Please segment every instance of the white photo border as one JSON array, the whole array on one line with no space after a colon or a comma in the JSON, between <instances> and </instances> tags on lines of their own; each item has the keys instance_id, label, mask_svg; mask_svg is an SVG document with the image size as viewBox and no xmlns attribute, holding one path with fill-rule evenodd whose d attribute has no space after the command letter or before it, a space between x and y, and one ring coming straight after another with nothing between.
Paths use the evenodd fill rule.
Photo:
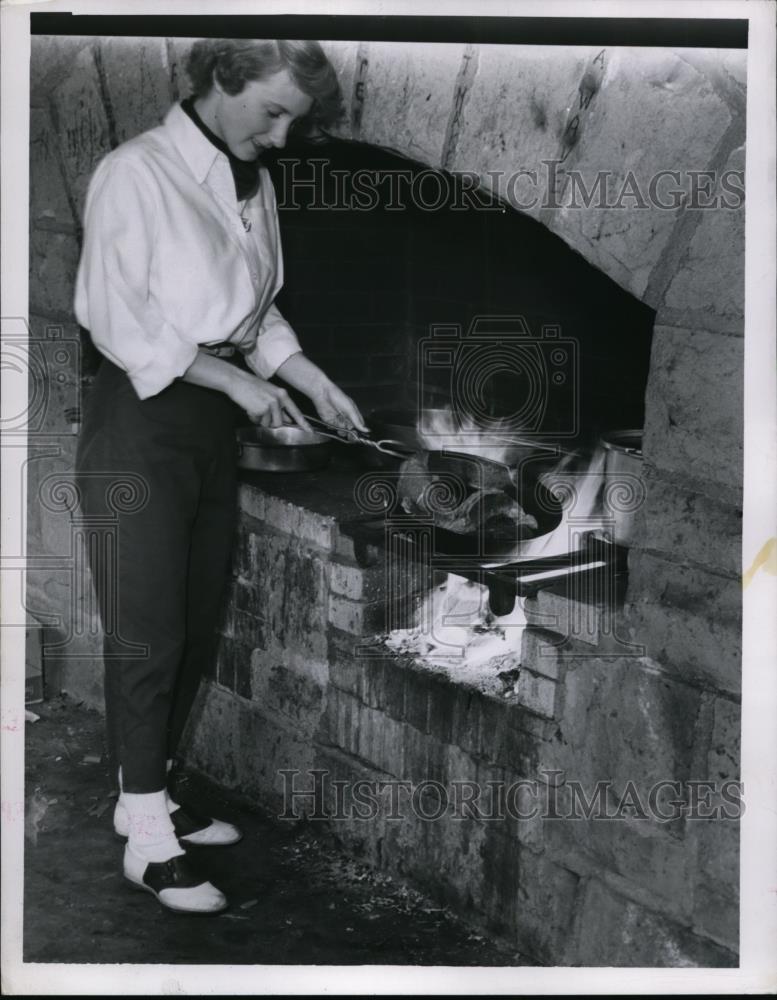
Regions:
<instances>
[{"instance_id":1,"label":"white photo border","mask_svg":"<svg viewBox=\"0 0 777 1000\"><path fill-rule=\"evenodd\" d=\"M742 773L747 808L741 822L741 963L738 969L672 969L251 966L103 965L24 963L22 959L24 695L25 627L23 573L13 545L18 542L22 496L20 478L27 449L24 438L2 441L2 598L0 715L2 720L2 988L8 995L133 994L195 993L200 995L449 993L454 994L611 994L770 993L777 987L777 673L777 577L762 570L744 591ZM681 0L613 2L606 0L481 0L477 16L572 17L739 18L749 20L746 187L745 444L745 499L742 562L746 569L777 530L777 404L775 352L777 276L775 266L775 5L769 0ZM91 14L164 14L455 15L472 17L472 0L328 0L278 0L214 2L133 0L80 0L21 3L5 0L2 10L2 321L28 315L29 14L34 11ZM22 412L14 388L3 372L2 406L5 413Z\"/></svg>"}]
</instances>

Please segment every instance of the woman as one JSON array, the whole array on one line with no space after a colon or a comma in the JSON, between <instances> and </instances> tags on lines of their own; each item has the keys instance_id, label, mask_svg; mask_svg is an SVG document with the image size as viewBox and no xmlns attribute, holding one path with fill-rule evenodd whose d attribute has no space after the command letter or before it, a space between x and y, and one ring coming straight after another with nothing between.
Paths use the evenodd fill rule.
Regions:
<instances>
[{"instance_id":1,"label":"woman","mask_svg":"<svg viewBox=\"0 0 777 1000\"><path fill-rule=\"evenodd\" d=\"M186 813L166 791L167 776L201 677L213 659L218 610L227 574L236 516L235 423L240 417L272 427L287 422L310 426L287 392L266 380L274 376L308 396L322 419L365 430L356 404L303 354L296 337L273 303L283 278L275 196L260 156L265 149L283 147L292 125L327 123L339 109L339 89L334 71L316 41L207 41L195 42L186 67L195 93L169 110L162 125L124 143L99 162L86 201L84 242L75 295L75 314L104 356L89 402L77 456L83 513L116 542L90 548L90 560L105 636L105 693L109 748L121 789L113 821L117 832L128 837L123 864L125 877L175 911L213 913L226 907L225 895L198 875L184 853L186 844L233 844L241 835L232 825Z\"/></svg>"}]
</instances>

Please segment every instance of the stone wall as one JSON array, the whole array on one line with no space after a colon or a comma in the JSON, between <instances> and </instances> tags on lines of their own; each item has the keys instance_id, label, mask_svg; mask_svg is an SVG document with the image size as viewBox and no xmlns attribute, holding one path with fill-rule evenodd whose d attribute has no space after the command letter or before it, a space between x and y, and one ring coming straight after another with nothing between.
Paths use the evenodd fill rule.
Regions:
<instances>
[{"instance_id":1,"label":"stone wall","mask_svg":"<svg viewBox=\"0 0 777 1000\"><path fill-rule=\"evenodd\" d=\"M235 621L204 708L225 750L211 756L198 736L193 752L201 767L261 798L268 796L278 766L308 767L326 745L350 775L360 767L426 776L443 757L456 777L496 766L525 776L547 759L561 766L582 762L592 776L627 778L737 777L740 673L744 209L641 206L636 196L584 210L564 204L563 171L577 170L589 190L602 169L618 193L627 182L646 192L658 171L680 171L686 188L690 171L713 171L710 197L722 192L722 172L744 169L745 52L562 49L519 48L342 43L328 46L343 81L348 113L341 135L394 150L435 167L476 172L487 186L528 170L505 195L658 313L647 393L644 447L646 502L638 514L622 627L629 640L645 645L644 657L565 658L554 677L532 651L544 636L530 629L519 702L463 693L413 671L398 715L388 707L398 698L390 670L349 663L347 646L337 645L333 622L310 618L295 635L262 572L291 584L371 621L371 603L332 593L325 545L306 539L264 547L235 597ZM432 824L375 837L360 825L351 838L381 864L403 859L409 875L424 881L432 872L442 894L522 939L540 960L610 964L730 964L737 945L737 838L735 824L684 824L675 827L616 824L571 832L570 824L535 832L530 843L479 825L455 836ZM125 138L156 123L180 90L186 41L35 38L32 43L30 328L41 341L53 325L78 344L70 303L85 186L98 157ZM88 605L88 582L77 572L66 511L31 502L30 554L66 560L55 572L42 560L29 574L30 611L37 617L59 616L58 634L77 656L64 662L64 685L83 697L97 697L98 637ZM30 464L29 497L36 497L47 474L71 468L74 438L56 393L42 442L62 449ZM514 759L479 741L505 732L505 745L524 745L526 728L545 757ZM444 717L467 718L463 728L432 741L430 705ZM89 385L86 347L61 384ZM531 205L550 162L559 163L551 196ZM267 521L245 522L249 537L261 539ZM377 672L384 679L374 688L353 690ZM77 636L68 624L85 607ZM401 766L389 755L400 744L404 754Z\"/></svg>"},{"instance_id":2,"label":"stone wall","mask_svg":"<svg viewBox=\"0 0 777 1000\"><path fill-rule=\"evenodd\" d=\"M345 846L372 864L412 882L490 932L500 934L541 964L692 966L735 966L738 937L738 823L695 816L687 783L680 794L687 811L677 814L659 797L660 816L649 809L650 791L659 782L720 782L737 778L738 740L736 704L682 676L674 677L632 648L609 604L570 599L565 590L543 591L524 605L530 626L507 634L503 652L472 670L456 659L436 666L391 652L374 638L396 620L389 593L403 594L406 608L439 577L411 567L386 562L368 549L357 559L351 540L339 531L336 508L353 502L349 477L320 474L312 502L301 477L266 477L241 486L241 524L217 662L193 717L188 763L279 816L325 823ZM596 808L590 818L571 819L570 784L576 782ZM355 806L358 787L371 790L374 805L365 814ZM631 787L645 810L618 807ZM556 818L540 815L542 805L557 793ZM461 798L474 796L474 809L458 808ZM597 782L610 783L601 800L596 800Z\"/></svg>"}]
</instances>

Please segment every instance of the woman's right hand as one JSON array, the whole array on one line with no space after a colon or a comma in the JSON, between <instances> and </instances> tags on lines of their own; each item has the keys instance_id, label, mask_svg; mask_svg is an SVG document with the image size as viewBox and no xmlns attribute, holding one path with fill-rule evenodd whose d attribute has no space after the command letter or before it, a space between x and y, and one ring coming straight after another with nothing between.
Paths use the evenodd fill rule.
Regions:
<instances>
[{"instance_id":1,"label":"woman's right hand","mask_svg":"<svg viewBox=\"0 0 777 1000\"><path fill-rule=\"evenodd\" d=\"M252 422L268 427L278 427L288 425L290 421L306 430L312 429L286 390L271 383L251 373L235 370L229 393L230 398L245 411Z\"/></svg>"}]
</instances>

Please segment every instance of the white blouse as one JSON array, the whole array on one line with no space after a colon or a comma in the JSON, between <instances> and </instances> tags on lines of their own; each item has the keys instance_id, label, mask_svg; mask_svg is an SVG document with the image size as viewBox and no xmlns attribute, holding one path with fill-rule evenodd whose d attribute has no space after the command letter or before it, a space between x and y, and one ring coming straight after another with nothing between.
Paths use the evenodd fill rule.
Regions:
<instances>
[{"instance_id":1,"label":"white blouse","mask_svg":"<svg viewBox=\"0 0 777 1000\"><path fill-rule=\"evenodd\" d=\"M228 158L213 146L179 105L172 106L161 125L122 144L100 161L90 182L86 200L84 243L77 276L74 307L77 321L90 331L96 348L127 373L140 399L156 394L185 372L197 355L197 345L231 341L240 347L252 372L269 379L288 357L302 350L296 336L273 303L284 278L275 195L268 171L261 166L258 192L245 203L238 203Z\"/></svg>"}]
</instances>

